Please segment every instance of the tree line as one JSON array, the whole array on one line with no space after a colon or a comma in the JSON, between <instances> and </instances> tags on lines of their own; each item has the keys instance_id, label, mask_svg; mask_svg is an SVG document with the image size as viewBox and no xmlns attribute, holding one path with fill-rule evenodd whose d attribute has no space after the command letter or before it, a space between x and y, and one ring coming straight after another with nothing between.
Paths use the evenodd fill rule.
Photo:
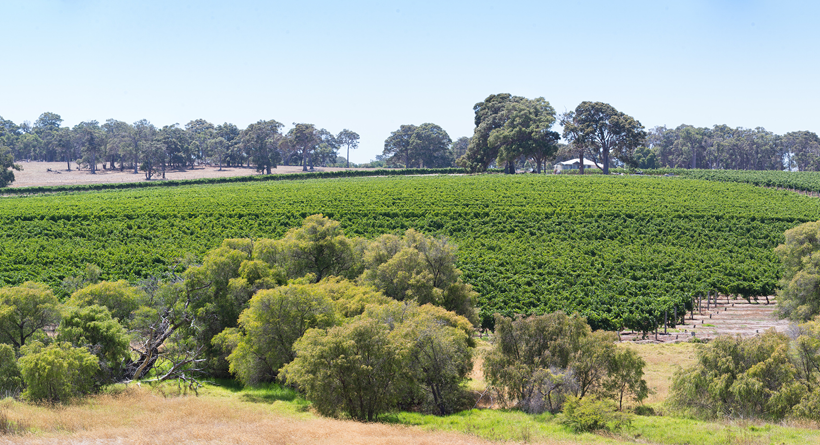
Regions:
<instances>
[{"instance_id":1,"label":"tree line","mask_svg":"<svg viewBox=\"0 0 820 445\"><path fill-rule=\"evenodd\" d=\"M359 134L346 128L337 134L308 123L295 123L292 129L284 131L284 124L273 120L261 120L242 129L231 123L215 125L203 119L192 120L183 126L176 124L159 127L144 119L131 124L111 118L102 124L95 120L81 122L73 127L63 127L61 115L46 111L32 124L27 121L19 125L0 117L0 154L15 160L30 160L52 162L65 162L68 170L72 170L72 164L85 166L94 174L97 168L142 171L148 180L157 175L164 176L166 169L191 167L202 164L221 166L255 166L257 170L268 174L280 164L302 166L304 171L317 166L349 166L349 150L358 148ZM4 162L3 171L11 167ZM338 156L343 149L346 156Z\"/></svg>"}]
</instances>

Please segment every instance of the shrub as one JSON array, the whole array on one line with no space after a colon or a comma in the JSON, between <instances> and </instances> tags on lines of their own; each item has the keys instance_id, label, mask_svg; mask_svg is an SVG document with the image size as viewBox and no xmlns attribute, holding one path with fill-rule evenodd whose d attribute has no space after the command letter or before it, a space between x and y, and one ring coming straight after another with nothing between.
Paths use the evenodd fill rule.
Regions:
<instances>
[{"instance_id":1,"label":"shrub","mask_svg":"<svg viewBox=\"0 0 820 445\"><path fill-rule=\"evenodd\" d=\"M22 378L14 350L9 344L0 344L0 397L15 396L21 391L23 385Z\"/></svg>"},{"instance_id":2,"label":"shrub","mask_svg":"<svg viewBox=\"0 0 820 445\"><path fill-rule=\"evenodd\" d=\"M23 396L30 400L56 403L68 401L74 398L90 393L94 386L94 377L99 369L98 359L84 348L77 348L66 342L59 342L46 346L39 342L33 342L20 349L23 355L18 361L23 379L27 386Z\"/></svg>"},{"instance_id":3,"label":"shrub","mask_svg":"<svg viewBox=\"0 0 820 445\"><path fill-rule=\"evenodd\" d=\"M95 305L86 307L70 309L63 319L57 331L57 340L67 342L77 347L84 347L99 359L100 367L100 383L108 383L115 379L122 364L130 355L128 335L123 327L113 318L106 307Z\"/></svg>"},{"instance_id":4,"label":"shrub","mask_svg":"<svg viewBox=\"0 0 820 445\"><path fill-rule=\"evenodd\" d=\"M408 378L408 373L403 364L408 351L390 340L388 326L376 320L360 316L345 325L334 327L328 330L312 329L294 344L297 354L297 358L283 369L289 383L299 385L320 414L334 416L344 413L357 420L374 421L382 414L395 408L400 391L401 381Z\"/></svg>"},{"instance_id":5,"label":"shrub","mask_svg":"<svg viewBox=\"0 0 820 445\"><path fill-rule=\"evenodd\" d=\"M604 399L590 398L580 399L571 396L565 404L563 413L559 417L559 422L577 433L598 431L615 432L631 425L631 416L625 413L617 411L617 407L614 401Z\"/></svg>"},{"instance_id":6,"label":"shrub","mask_svg":"<svg viewBox=\"0 0 820 445\"><path fill-rule=\"evenodd\" d=\"M214 343L231 354L226 358L230 364L230 371L245 384L251 384L273 381L282 366L292 361L295 357L293 344L311 328L326 328L336 323L333 301L315 285L305 284L291 284L287 286L259 291L250 301L250 306L239 317L239 328L229 328L213 338Z\"/></svg>"},{"instance_id":7,"label":"shrub","mask_svg":"<svg viewBox=\"0 0 820 445\"><path fill-rule=\"evenodd\" d=\"M515 402L520 409L532 413L560 411L567 397L572 396L582 399L588 395L615 397L621 407L624 398L630 396L639 401L648 395L648 387L642 377L645 364L633 351L616 347L614 333L599 331L593 332L583 317L556 312L551 314L511 319L496 314L496 334L492 348L485 357L484 371L487 381L502 390L504 396Z\"/></svg>"},{"instance_id":8,"label":"shrub","mask_svg":"<svg viewBox=\"0 0 820 445\"><path fill-rule=\"evenodd\" d=\"M138 308L143 297L140 291L124 280L113 282L104 281L97 283L91 284L74 292L66 303L71 306L81 307L95 305L103 306L107 308L113 318L115 318L122 324L127 326L132 312Z\"/></svg>"}]
</instances>

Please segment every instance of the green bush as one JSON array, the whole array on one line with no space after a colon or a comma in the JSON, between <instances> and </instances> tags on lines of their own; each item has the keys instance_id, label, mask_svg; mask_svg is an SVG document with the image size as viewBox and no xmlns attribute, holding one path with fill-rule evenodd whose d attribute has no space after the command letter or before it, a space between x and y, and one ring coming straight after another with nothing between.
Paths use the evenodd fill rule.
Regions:
<instances>
[{"instance_id":1,"label":"green bush","mask_svg":"<svg viewBox=\"0 0 820 445\"><path fill-rule=\"evenodd\" d=\"M22 357L18 360L23 380L27 386L24 397L30 400L56 403L69 401L77 397L90 393L94 386L94 378L99 369L98 359L84 348L77 348L66 342L59 342L46 346L40 342L33 342L21 348Z\"/></svg>"},{"instance_id":2,"label":"green bush","mask_svg":"<svg viewBox=\"0 0 820 445\"><path fill-rule=\"evenodd\" d=\"M14 396L20 392L23 385L22 378L13 347L7 344L0 344L0 397Z\"/></svg>"},{"instance_id":3,"label":"green bush","mask_svg":"<svg viewBox=\"0 0 820 445\"><path fill-rule=\"evenodd\" d=\"M617 406L615 402L610 400L591 398L579 399L572 397L566 401L563 412L559 417L559 422L577 433L601 431L612 432L618 431L631 425L631 416L625 413L617 411Z\"/></svg>"},{"instance_id":4,"label":"green bush","mask_svg":"<svg viewBox=\"0 0 820 445\"><path fill-rule=\"evenodd\" d=\"M57 340L67 342L77 347L84 347L98 358L100 363L100 383L107 383L113 381L117 376L122 364L130 355L128 334L122 326L111 315L106 307L95 305L81 308L71 308L64 317L57 331Z\"/></svg>"}]
</instances>

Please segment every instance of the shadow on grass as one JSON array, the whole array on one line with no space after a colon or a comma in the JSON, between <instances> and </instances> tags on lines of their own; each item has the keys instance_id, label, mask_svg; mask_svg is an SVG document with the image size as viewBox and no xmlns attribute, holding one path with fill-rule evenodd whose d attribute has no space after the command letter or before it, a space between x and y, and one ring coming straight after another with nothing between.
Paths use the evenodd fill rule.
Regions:
<instances>
[{"instance_id":1,"label":"shadow on grass","mask_svg":"<svg viewBox=\"0 0 820 445\"><path fill-rule=\"evenodd\" d=\"M298 403L303 400L297 391L291 388L275 383L266 383L249 386L246 386L237 380L233 379L221 379L218 378L210 380L214 385L231 392L239 395L243 401L255 403L273 403L277 401L294 402Z\"/></svg>"}]
</instances>

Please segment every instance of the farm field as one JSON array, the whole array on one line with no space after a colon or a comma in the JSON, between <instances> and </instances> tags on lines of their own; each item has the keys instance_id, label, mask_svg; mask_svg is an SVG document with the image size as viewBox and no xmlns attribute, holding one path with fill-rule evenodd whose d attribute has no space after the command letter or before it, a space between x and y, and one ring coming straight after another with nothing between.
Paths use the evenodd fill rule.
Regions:
<instances>
[{"instance_id":1,"label":"farm field","mask_svg":"<svg viewBox=\"0 0 820 445\"><path fill-rule=\"evenodd\" d=\"M166 271L179 257L200 255L231 237L278 237L311 214L322 213L341 222L348 235L370 237L411 228L451 238L459 247L459 266L480 294L481 320L487 327L494 312L509 314L563 310L582 312L595 328L648 327L676 307L681 314L693 293L714 289L754 295L771 294L781 273L772 249L782 241L784 231L803 222L820 219L820 200L787 192L741 184L658 177L494 175L471 176L372 177L276 182L221 184L6 197L0 199L0 282L13 285L29 280L45 282L57 289L63 278L78 274L88 262L103 267L103 278L136 280Z\"/></svg>"}]
</instances>

